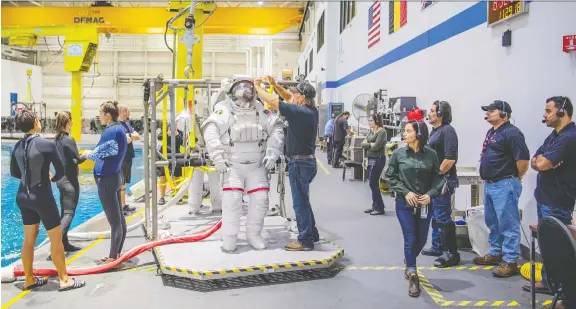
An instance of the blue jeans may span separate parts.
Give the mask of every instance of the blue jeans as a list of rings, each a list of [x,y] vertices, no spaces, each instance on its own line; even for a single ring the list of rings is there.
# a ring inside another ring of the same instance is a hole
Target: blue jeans
[[[297,239],[302,246],[309,248],[314,248],[314,242],[319,240],[319,236],[309,198],[309,187],[317,173],[317,164],[316,159],[301,159],[299,160],[291,160],[289,163],[289,178],[291,189],[294,210],[299,234]]]
[[[449,191],[444,194],[439,196],[432,199],[433,209],[433,215],[431,224],[432,228],[432,242],[431,249],[437,252],[440,252],[441,238],[441,234],[444,226],[452,222],[451,211],[452,192]]]
[[[382,157],[368,158],[368,171],[369,185],[371,190],[372,196],[372,209],[375,210],[384,211],[385,206],[383,200],[379,185],[380,181],[381,174],[385,166],[386,161],[386,157],[380,156]]]
[[[489,239],[490,247],[489,254],[494,256],[503,255],[503,261],[510,264],[516,263],[520,255],[520,219],[518,209],[518,201],[522,191],[522,184],[518,178],[511,178],[509,179],[504,179],[494,183],[485,182],[484,196],[485,218],[485,222],[490,230]]]
[[[430,222],[432,215],[432,211],[430,206],[428,206],[428,213],[425,219],[420,218],[421,211],[420,209],[414,214],[413,207],[410,207],[404,198],[402,197],[396,199],[396,212],[404,237],[404,254],[409,273],[416,273],[416,259],[426,244]]]
[[[539,203],[537,203],[537,207],[538,223],[544,217],[553,217],[559,219],[562,223],[566,225],[570,225],[572,220],[572,215],[574,211],[574,205],[570,208],[559,208],[553,207]],[[546,272],[544,266],[542,268],[542,279],[541,283],[545,286],[548,287]]]

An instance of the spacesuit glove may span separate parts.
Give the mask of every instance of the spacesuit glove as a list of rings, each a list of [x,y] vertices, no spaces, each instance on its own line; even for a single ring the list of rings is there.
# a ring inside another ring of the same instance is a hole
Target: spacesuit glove
[[[221,155],[217,156],[212,160],[215,168],[217,172],[222,173],[223,173],[227,172],[230,165],[228,163]]]
[[[220,173],[224,173],[228,171],[228,167],[229,167],[226,161],[224,160],[223,160],[215,163],[215,167],[216,171]]]
[[[272,151],[268,150],[267,151],[266,155],[264,158],[262,164],[269,170],[271,170],[275,168],[277,159],[278,159],[278,155]]]

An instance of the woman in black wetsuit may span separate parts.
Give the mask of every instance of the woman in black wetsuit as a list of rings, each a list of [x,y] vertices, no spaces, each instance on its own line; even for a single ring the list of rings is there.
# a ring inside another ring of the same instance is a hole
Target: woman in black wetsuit
[[[72,124],[72,117],[70,111],[62,111],[57,114],[56,119],[56,128],[57,134],[55,138],[56,147],[63,162],[65,167],[65,175],[57,182],[57,186],[60,192],[61,214],[61,220],[63,239],[63,243],[65,251],[70,252],[77,251],[82,249],[70,244],[67,236],[69,228],[74,217],[75,212],[79,199],[80,188],[78,178],[79,170],[78,165],[86,160],[86,157],[80,155],[74,139],[69,135]]]

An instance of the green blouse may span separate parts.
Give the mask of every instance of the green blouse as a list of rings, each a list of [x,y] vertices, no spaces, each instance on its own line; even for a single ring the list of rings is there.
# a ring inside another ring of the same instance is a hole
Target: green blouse
[[[384,128],[382,128],[376,133],[370,131],[366,138],[362,143],[361,146],[363,149],[367,149],[367,157],[374,157],[385,156],[385,144],[387,140],[387,134]],[[369,145],[373,143],[375,144],[373,146]]]

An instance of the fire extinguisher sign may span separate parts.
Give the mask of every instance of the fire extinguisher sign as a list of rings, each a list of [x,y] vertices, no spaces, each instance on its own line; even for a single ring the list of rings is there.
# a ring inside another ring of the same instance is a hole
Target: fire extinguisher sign
[[[567,53],[576,51],[576,35],[565,35],[567,36],[563,36],[563,51]]]

